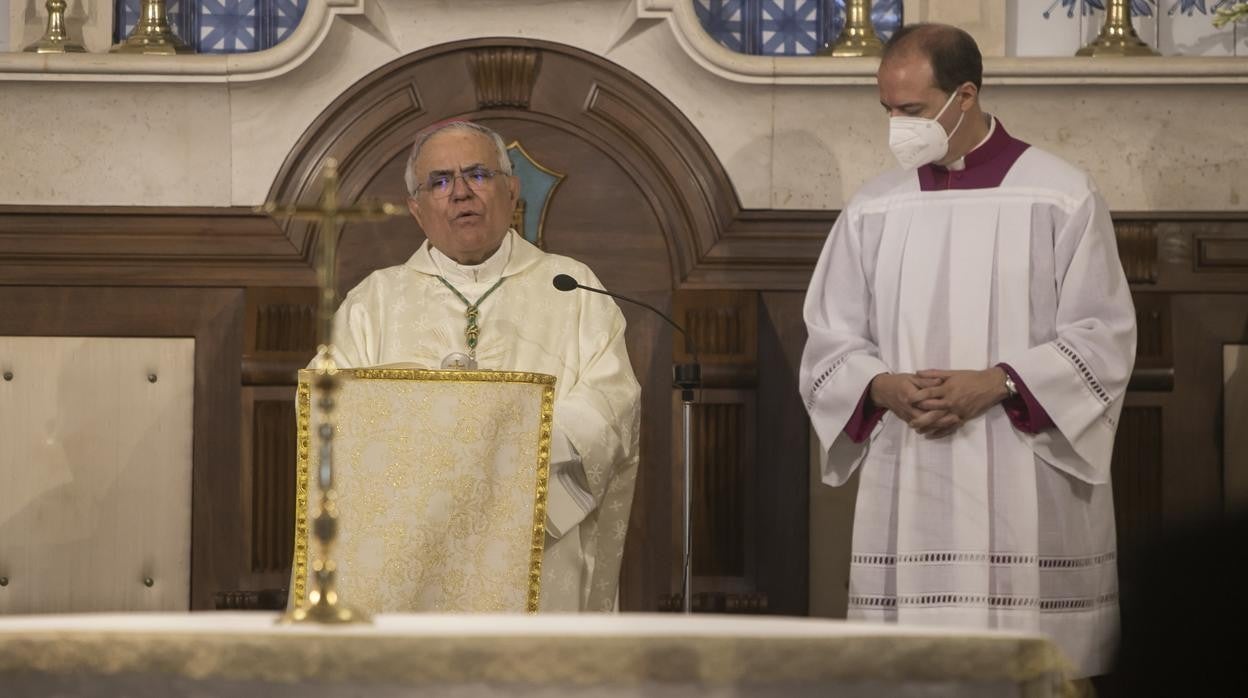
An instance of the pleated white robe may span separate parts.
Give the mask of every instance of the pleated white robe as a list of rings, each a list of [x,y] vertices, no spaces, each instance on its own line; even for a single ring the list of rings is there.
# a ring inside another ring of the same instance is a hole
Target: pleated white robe
[[[817,265],[803,310],[810,335],[800,369],[800,386],[822,448],[824,482],[841,486],[861,467],[852,546],[849,617],[916,624],[1036,630],[1050,634],[1074,662],[1077,676],[1107,672],[1118,633],[1116,550],[1110,472],[1113,437],[1134,358],[1135,315],[1106,207],[1087,176],[1044,151],[1030,147],[1012,165],[998,187],[922,192],[916,171],[892,171],[867,184],[837,220]],[[1012,367],[1056,425],[1033,436],[1017,429],[999,404],[942,440],[923,438],[894,416],[887,414],[863,443],[854,443],[843,430],[875,374],[930,369],[984,369],[1001,362]]]

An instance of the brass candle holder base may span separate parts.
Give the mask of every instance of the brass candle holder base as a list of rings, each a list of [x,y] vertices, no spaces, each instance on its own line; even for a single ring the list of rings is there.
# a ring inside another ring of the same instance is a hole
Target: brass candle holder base
[[[45,33],[40,39],[25,47],[22,51],[42,54],[73,53],[85,53],[86,49],[82,44],[71,40],[66,31],[64,19],[67,6],[66,0],[47,0],[46,5],[48,12],[48,18]]]
[[[1076,52],[1076,56],[1085,57],[1110,56],[1128,57],[1141,56],[1159,56],[1160,54],[1145,42],[1132,32],[1132,37],[1110,37],[1100,36],[1091,43]]]
[[[869,57],[882,55],[884,45],[875,32],[871,20],[871,0],[849,0],[846,6],[846,19],[845,24],[838,38],[820,51],[818,55],[841,57]]]
[[[170,31],[165,35],[137,36],[133,34],[123,42],[112,47],[109,53],[157,55],[174,55],[191,54],[195,51]]]
[[[335,603],[324,602],[305,608],[298,608],[282,616],[278,621],[282,624],[338,624],[371,623],[371,617],[365,612]]]
[[[122,42],[112,47],[109,53],[157,55],[174,55],[194,53],[194,49],[181,40],[170,28],[166,16],[164,0],[143,0],[140,12],[140,18],[130,35]]]
[[[342,603],[332,586],[334,582],[330,581],[328,591],[324,588],[312,590],[309,595],[310,606],[297,607],[288,611],[279,618],[279,624],[336,624],[371,623],[371,616],[366,612]],[[323,573],[320,561],[314,564],[314,572],[320,577]]]
[[[46,36],[25,47],[22,52],[30,52],[40,54],[85,53],[87,52],[83,45],[68,39],[54,39]]]
[[[1121,57],[1159,56],[1160,54],[1140,38],[1131,21],[1129,0],[1109,0],[1106,10],[1106,18],[1100,33],[1096,39],[1076,52],[1076,56],[1087,57],[1116,56]]]

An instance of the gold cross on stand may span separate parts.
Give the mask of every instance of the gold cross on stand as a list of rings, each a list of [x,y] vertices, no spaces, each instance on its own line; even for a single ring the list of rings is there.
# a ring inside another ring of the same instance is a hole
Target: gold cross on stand
[[[341,207],[339,200],[339,177],[337,160],[330,158],[325,161],[321,175],[322,192],[316,207],[280,206],[275,202],[267,202],[255,211],[291,219],[319,221],[321,227],[316,262],[319,292],[317,322],[318,351],[314,365],[317,375],[312,388],[320,418],[317,433],[319,448],[318,484],[321,492],[319,509],[313,521],[313,534],[318,543],[318,553],[311,566],[314,580],[308,599],[310,605],[305,606],[300,599],[279,619],[279,623],[337,623],[370,622],[368,614],[345,603],[336,591],[337,567],[330,554],[337,536],[338,526],[334,489],[332,412],[335,404],[334,397],[339,385],[333,354],[332,322],[337,305],[336,278],[336,249],[341,226],[346,222],[365,221],[377,222],[402,213],[402,208],[389,203],[360,202],[355,207]]]

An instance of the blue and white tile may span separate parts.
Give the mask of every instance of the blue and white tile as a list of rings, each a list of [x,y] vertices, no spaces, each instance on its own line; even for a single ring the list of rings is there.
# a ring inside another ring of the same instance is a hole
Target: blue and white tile
[[[140,4],[139,0],[117,0],[114,10],[117,18],[115,24],[120,30],[119,34],[114,37],[118,43],[128,37],[133,30],[138,20],[140,9]]]
[[[760,5],[759,28],[761,33],[760,52],[766,55],[813,55],[823,46],[823,33],[820,27],[821,16],[820,0],[762,0]]]
[[[745,0],[694,0],[695,13],[703,27],[712,38],[731,50],[744,53],[746,49],[744,30]]]
[[[1082,45],[1082,22],[1080,0],[1015,0],[1008,6],[1007,19],[1007,55],[1032,57],[1045,56],[1072,56]]]
[[[872,4],[872,24],[877,34],[882,40],[887,41],[897,29],[901,27],[904,21],[904,9],[903,0],[875,0]]]
[[[275,25],[275,43],[282,41],[292,33],[300,21],[306,9],[308,0],[272,0],[273,7],[276,15],[274,19]]]
[[[199,51],[205,53],[228,53],[258,50],[256,0],[200,0],[200,14]]]
[[[1218,8],[1233,4],[1235,0],[1159,0],[1162,4],[1159,50],[1165,55],[1222,56],[1232,56],[1235,52],[1235,28],[1229,25],[1217,29],[1212,25],[1213,14]]]

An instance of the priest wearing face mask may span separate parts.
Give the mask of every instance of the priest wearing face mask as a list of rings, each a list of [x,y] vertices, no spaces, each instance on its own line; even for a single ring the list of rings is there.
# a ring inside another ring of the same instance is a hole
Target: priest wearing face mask
[[[921,24],[901,28],[887,45],[876,79],[889,124],[889,143],[901,166],[870,181],[851,200],[832,229],[814,273],[803,310],[809,334],[800,369],[800,388],[821,445],[823,480],[841,486],[857,471],[860,477],[853,536],[849,598],[849,618],[903,623],[1041,631],[1056,639],[1081,677],[1107,673],[1118,634],[1116,550],[1110,470],[1114,434],[1135,355],[1135,315],[1106,204],[1087,175],[1051,154],[1012,137],[1000,120],[980,110],[982,59],[972,37],[953,26]]]
[[[427,238],[407,263],[376,271],[348,293],[333,319],[337,362],[344,368],[409,363],[421,368],[508,370],[544,373],[557,377],[541,594],[541,611],[613,610],[638,461],[639,388],[625,350],[625,319],[613,300],[595,293],[562,293],[551,285],[555,275],[568,274],[587,286],[603,287],[590,268],[570,258],[543,252],[509,228],[520,189],[500,135],[477,123],[454,121],[432,126],[417,136],[405,169],[410,211]]]

